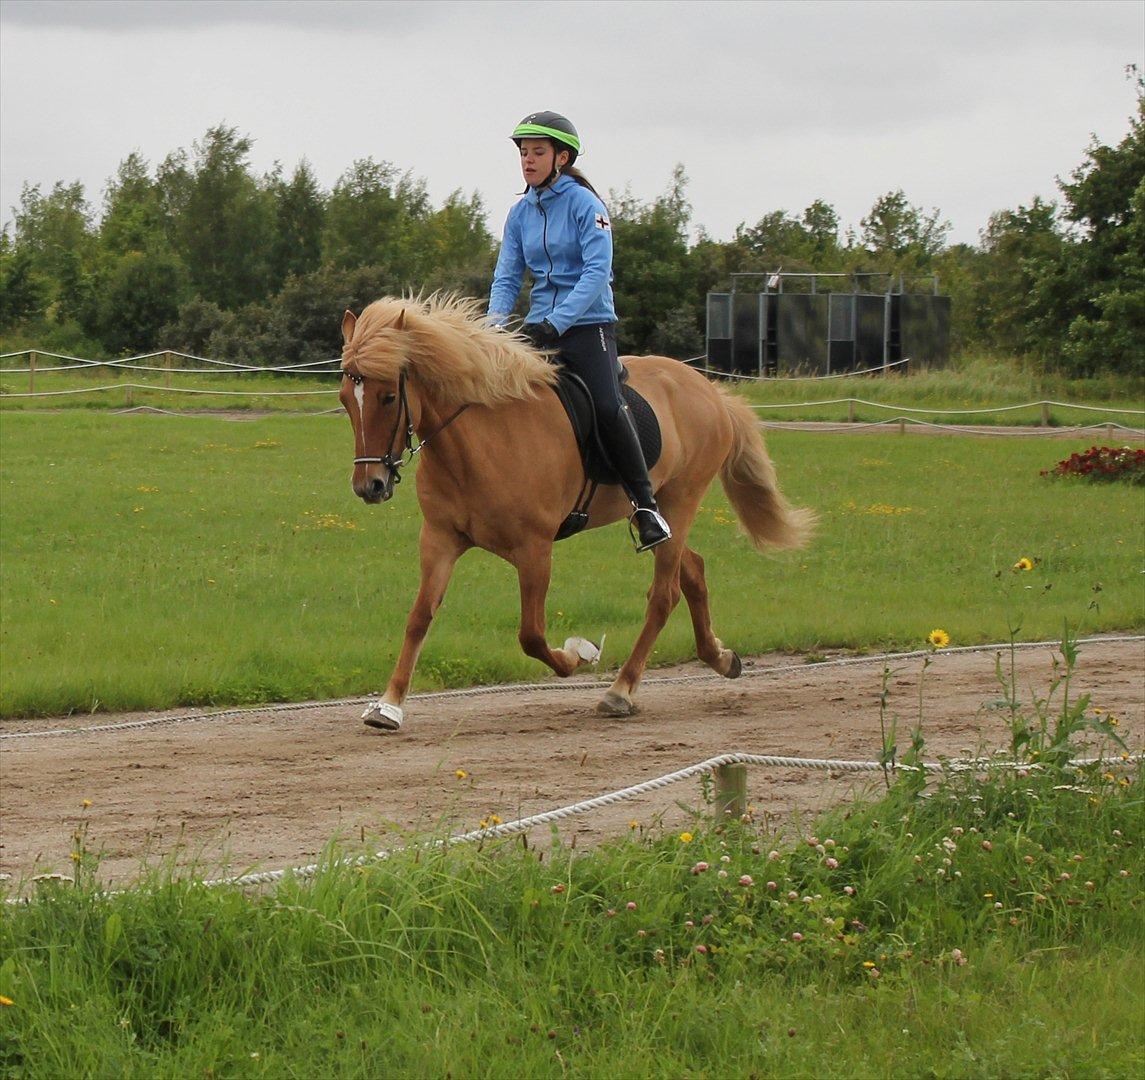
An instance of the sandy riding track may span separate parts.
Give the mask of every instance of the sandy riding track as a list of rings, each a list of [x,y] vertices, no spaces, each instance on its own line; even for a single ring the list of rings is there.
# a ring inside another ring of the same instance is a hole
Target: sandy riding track
[[[410,701],[403,733],[384,736],[360,724],[361,706],[324,705],[288,712],[251,711],[237,716],[130,730],[0,741],[0,869],[18,878],[49,870],[70,871],[71,836],[80,820],[87,822],[89,849],[103,852],[102,876],[121,883],[136,873],[144,856],[176,855],[197,877],[306,864],[336,835],[377,847],[398,842],[398,832],[468,830],[492,812],[507,821],[638,783],[726,751],[870,761],[878,756],[881,661],[844,666],[803,665],[798,657],[768,655],[748,661],[742,679],[657,683],[666,677],[707,672],[697,664],[653,672],[638,694],[640,713],[623,721],[594,714],[601,691],[587,687]],[[1004,746],[1005,718],[991,706],[1001,696],[994,675],[995,652],[937,653],[922,686],[928,758]],[[1140,751],[1145,730],[1145,643],[1135,639],[1083,645],[1071,694],[1092,693],[1094,703],[1117,715],[1130,748]],[[783,816],[840,802],[871,782],[869,775],[832,777],[821,771],[751,768],[748,797],[758,810]],[[677,827],[688,819],[676,801],[699,804],[699,784],[688,781],[562,824],[562,836],[583,843],[624,832],[629,821]],[[895,661],[888,714],[900,716],[900,747],[918,714],[920,659]],[[1048,690],[1052,649],[1039,647],[1016,654],[1024,700]],[[4,722],[3,734],[146,719],[104,716],[78,720]]]

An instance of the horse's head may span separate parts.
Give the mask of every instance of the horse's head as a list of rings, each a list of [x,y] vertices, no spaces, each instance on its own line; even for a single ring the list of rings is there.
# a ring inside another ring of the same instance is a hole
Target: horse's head
[[[347,310],[341,323],[344,343],[340,400],[350,419],[354,431],[355,453],[352,486],[355,493],[367,503],[374,504],[391,499],[395,483],[400,481],[399,467],[411,440],[411,426],[408,402],[405,393],[405,376],[400,364],[394,364],[389,375],[382,375],[378,364],[359,364],[353,335],[358,319]],[[391,330],[403,330],[404,315],[400,315]]]

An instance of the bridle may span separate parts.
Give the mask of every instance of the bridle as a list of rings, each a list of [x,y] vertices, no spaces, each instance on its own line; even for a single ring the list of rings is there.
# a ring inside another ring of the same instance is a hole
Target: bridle
[[[468,403],[460,405],[451,416],[415,445],[414,440],[415,432],[406,389],[406,373],[403,369],[399,376],[397,397],[398,407],[385,454],[381,456],[360,456],[353,459],[353,464],[381,464],[390,470],[394,485],[401,482],[400,468],[411,461],[432,439],[451,423],[468,407]],[[404,423],[404,442],[395,459],[393,452],[394,443]],[[362,386],[364,379],[362,375],[344,371],[355,387]]]

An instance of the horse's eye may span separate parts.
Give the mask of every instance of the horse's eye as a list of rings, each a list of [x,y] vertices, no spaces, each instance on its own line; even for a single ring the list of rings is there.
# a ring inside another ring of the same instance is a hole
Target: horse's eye
[[[382,405],[388,405],[393,403],[396,399],[396,395],[394,393],[390,393],[383,396],[382,401]]]

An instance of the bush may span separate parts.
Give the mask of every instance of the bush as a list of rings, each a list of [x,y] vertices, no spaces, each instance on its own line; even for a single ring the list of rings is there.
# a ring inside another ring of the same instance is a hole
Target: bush
[[[1128,447],[1093,446],[1087,451],[1075,453],[1059,462],[1052,470],[1042,470],[1042,476],[1080,477],[1093,481],[1123,481],[1135,484],[1145,484],[1145,449],[1135,449]]]

